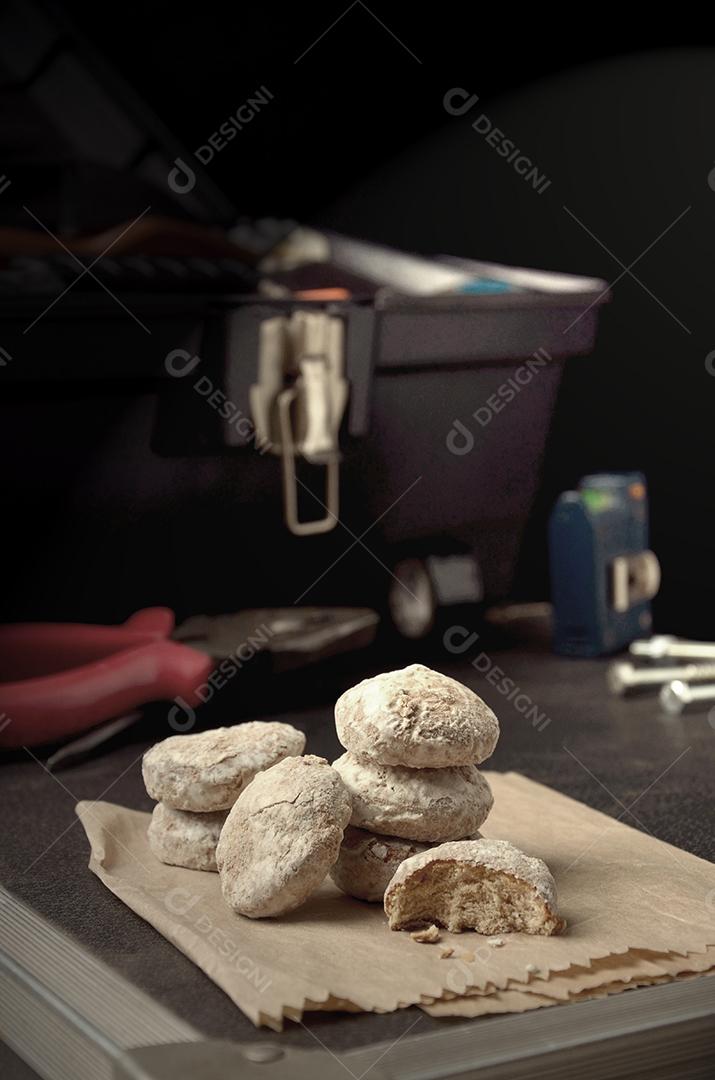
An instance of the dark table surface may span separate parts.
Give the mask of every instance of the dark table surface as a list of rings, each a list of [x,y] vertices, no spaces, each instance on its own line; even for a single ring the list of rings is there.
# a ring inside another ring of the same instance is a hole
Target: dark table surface
[[[604,677],[606,661],[583,661],[555,657],[538,641],[509,648],[486,647],[480,638],[457,656],[440,648],[419,658],[471,686],[496,710],[503,733],[489,769],[515,770],[703,858],[715,860],[713,778],[715,731],[705,710],[674,719],[660,712],[655,694],[625,700],[608,696]],[[10,754],[0,768],[0,810],[3,834],[0,879],[15,894],[81,942],[111,966],[209,1036],[265,1041],[269,1032],[257,1030],[213,983],[177,950],[111,894],[87,868],[88,845],[74,812],[76,800],[102,798],[136,809],[149,810],[152,805],[142,786],[140,756],[148,744],[169,734],[164,708],[153,710],[105,753],[51,775],[28,753]],[[256,698],[254,689],[240,704],[227,692],[219,694],[206,713],[211,726],[251,716],[287,721],[307,732],[307,750],[334,759],[341,751],[333,728],[332,705],[336,695],[363,675],[395,665],[372,649],[346,665],[333,662],[328,673],[319,669],[277,679]],[[492,1021],[443,1021],[410,1009],[386,1015],[309,1014],[309,1029],[288,1022],[284,1034],[270,1037],[314,1048],[316,1037],[333,1052],[398,1037],[420,1016],[417,1030],[424,1032],[452,1023],[483,1023]],[[24,1069],[16,1062],[6,1075],[24,1077]]]

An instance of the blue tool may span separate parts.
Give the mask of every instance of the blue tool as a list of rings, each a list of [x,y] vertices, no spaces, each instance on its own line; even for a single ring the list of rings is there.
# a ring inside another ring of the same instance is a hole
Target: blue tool
[[[515,287],[509,283],[500,280],[487,278],[474,278],[460,286],[457,291],[464,294],[483,295],[481,294],[489,295],[515,291]]]
[[[549,549],[552,599],[554,611],[554,650],[562,655],[597,656],[615,652],[652,629],[650,602],[660,585],[660,568],[657,558],[648,548],[648,514],[645,478],[640,472],[586,475],[580,482],[577,490],[564,492],[556,502],[549,521]]]

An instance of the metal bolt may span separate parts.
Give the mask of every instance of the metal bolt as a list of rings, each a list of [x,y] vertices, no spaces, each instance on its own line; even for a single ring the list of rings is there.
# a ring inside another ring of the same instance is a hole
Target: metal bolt
[[[269,1063],[277,1060],[284,1056],[284,1050],[280,1047],[274,1044],[254,1044],[244,1047],[243,1052],[244,1057],[248,1060],[255,1063]]]
[[[657,635],[647,640],[639,640],[632,642],[629,648],[631,655],[657,660],[667,658],[715,660],[715,643],[684,640],[678,639],[671,635]]]
[[[612,694],[625,695],[641,689],[652,689],[663,684],[675,681],[689,682],[707,679],[715,679],[715,663],[707,664],[692,664],[679,666],[638,668],[628,661],[618,661],[610,665],[607,674],[607,681]]]
[[[715,701],[715,684],[709,684],[693,687],[680,680],[674,680],[662,688],[660,695],[660,703],[665,710],[674,715],[678,715],[691,705],[707,701]]]

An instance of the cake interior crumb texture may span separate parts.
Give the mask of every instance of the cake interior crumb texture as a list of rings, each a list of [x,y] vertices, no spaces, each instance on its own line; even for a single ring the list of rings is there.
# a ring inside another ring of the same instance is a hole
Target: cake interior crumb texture
[[[477,866],[446,862],[431,864],[411,876],[408,881],[395,887],[388,899],[390,929],[410,929],[435,923],[453,932],[469,928],[486,935],[513,932],[548,935],[560,932],[565,924],[548,906],[534,887],[504,872]]]

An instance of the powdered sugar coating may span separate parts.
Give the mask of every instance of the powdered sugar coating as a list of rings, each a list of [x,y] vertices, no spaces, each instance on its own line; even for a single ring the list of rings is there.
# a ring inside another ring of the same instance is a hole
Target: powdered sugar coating
[[[478,840],[467,840],[445,843],[417,854],[402,862],[393,876],[385,896],[385,908],[387,912],[390,895],[410,878],[431,864],[451,861],[485,867],[491,870],[503,872],[531,886],[552,911],[556,910],[556,887],[553,877],[546,864],[540,858],[529,856],[507,841],[494,839],[482,838]]]
[[[201,814],[174,809],[159,802],[154,808],[148,830],[149,845],[154,855],[163,863],[206,871],[217,871],[215,852],[222,827],[229,811],[221,811]]]
[[[147,751],[142,762],[142,771],[147,791],[151,797],[176,809],[201,813],[229,809],[245,787],[257,773],[288,757],[302,754],[305,744],[305,735],[288,724],[256,721],[193,734],[172,736],[156,744]]]
[[[499,736],[499,726],[496,716],[481,698],[466,686],[421,664],[413,664],[403,669],[384,673],[361,682],[344,693],[335,705],[335,718],[338,737],[344,747],[362,758],[388,765],[398,765],[414,768],[438,768],[481,763],[493,753]]]
[[[322,758],[309,756],[289,758],[257,775],[237,800],[223,827],[216,854],[224,899],[235,911],[253,918],[280,915],[296,908],[317,889],[336,860],[351,811],[350,796],[336,771]]]
[[[353,804],[351,824],[370,831],[408,839],[438,843],[473,835],[484,822],[493,804],[493,797],[488,782],[474,765],[435,769],[412,769],[404,767],[380,765],[357,757],[348,751],[333,764],[351,793]]]

